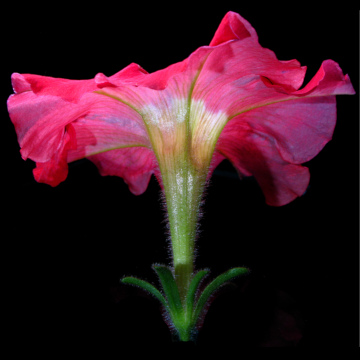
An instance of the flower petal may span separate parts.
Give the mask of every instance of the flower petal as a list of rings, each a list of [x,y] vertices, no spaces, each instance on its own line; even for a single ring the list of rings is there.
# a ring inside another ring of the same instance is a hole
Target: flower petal
[[[21,154],[24,159],[30,158],[37,162],[45,162],[53,158],[54,153],[63,146],[65,126],[83,114],[82,109],[75,104],[67,102],[60,98],[52,95],[43,96],[39,96],[30,91],[11,96],[8,101],[8,110],[16,131],[21,149]]]
[[[48,184],[54,187],[58,185],[61,182],[65,180],[68,174],[67,153],[69,149],[76,148],[74,131],[70,125],[67,126],[67,131],[64,132],[64,138],[58,151],[54,153],[53,157],[49,160],[45,162],[37,162],[36,167],[33,171],[34,177],[37,182],[44,183]]]
[[[78,117],[72,124],[76,134],[77,147],[73,150],[69,151],[68,158],[69,162],[100,153],[123,147],[146,146],[151,147],[143,120],[140,114],[127,105],[112,98],[95,93],[85,94],[82,100],[82,104],[88,104],[86,112],[83,116]]]
[[[230,121],[226,126],[227,131],[231,131],[231,128],[237,124],[250,127],[253,132],[273,139],[273,143],[283,160],[295,164],[300,164],[308,161],[318,154],[321,150],[332,137],[336,121],[336,98],[333,96],[314,98],[312,97],[270,104],[266,106],[257,108],[239,115]],[[220,136],[225,136],[228,132],[223,132]]]
[[[31,91],[37,95],[46,95],[55,96],[70,102],[75,102],[85,93],[96,89],[96,85],[93,79],[89,80],[73,80],[29,74],[22,74],[14,73],[12,76],[12,83],[15,93],[20,93],[26,91]]]
[[[353,94],[354,90],[348,76],[344,76],[338,64],[331,60],[324,61],[320,69],[307,86],[300,90],[306,70],[296,60],[286,61],[279,61],[273,52],[260,46],[255,37],[248,37],[240,41],[228,42],[216,48],[208,55],[195,84],[193,92],[193,100],[201,99],[207,111],[213,114],[226,113],[225,117],[213,116],[207,126],[209,133],[219,128],[219,121],[223,122],[224,127],[217,145],[217,150],[232,161],[239,171],[245,175],[254,175],[258,180],[265,193],[268,203],[280,205],[290,201],[304,192],[309,179],[307,169],[298,165],[313,158],[325,145],[331,139],[336,120],[336,105],[335,94]],[[238,145],[235,146],[237,136]]]
[[[143,147],[136,147],[132,148],[126,148],[114,150],[88,157],[98,167],[100,174],[104,176],[109,175],[118,176],[123,178],[124,182],[128,185],[131,192],[136,195],[142,194],[146,189],[150,180],[151,175],[154,173],[157,166],[155,157],[152,151]]]
[[[29,82],[27,81],[26,80],[24,76],[18,73],[14,73],[11,78],[12,82],[12,85],[14,93],[20,93],[31,90],[31,86]]]
[[[47,182],[53,186],[66,178],[67,170],[67,162],[113,149],[128,146],[149,146],[148,136],[140,115],[129,106],[93,92],[100,86],[109,86],[114,82],[121,83],[126,77],[125,73],[129,74],[127,80],[132,81],[145,74],[140,70],[135,71],[135,66],[131,66],[112,77],[108,78],[99,74],[95,80],[88,80],[80,81],[49,78],[43,76],[14,74],[12,77],[14,90],[18,93],[9,97],[8,102],[8,110],[18,136],[22,158],[29,158],[36,162],[37,167],[34,171],[36,179],[41,182]]]
[[[106,77],[104,74],[100,73],[97,74],[94,79],[96,84],[98,88],[102,88],[108,86],[117,86],[123,84],[129,84],[137,86],[139,82],[140,82],[147,77],[148,73],[147,71],[137,64],[132,63],[126,67],[110,77]]]
[[[315,156],[331,138],[336,119],[335,95],[354,93],[348,76],[344,76],[339,66],[331,60],[324,61],[319,71],[305,87],[301,88],[306,70],[297,60],[279,61],[273,52],[260,46],[256,32],[248,22],[236,13],[228,12],[222,21],[209,46],[200,47],[185,60],[153,73],[149,74],[137,64],[132,64],[110,77],[100,73],[90,80],[67,80],[27,74],[13,74],[12,80],[15,94],[8,99],[9,112],[17,133],[23,158],[30,158],[37,162],[36,177],[52,184],[66,177],[68,162],[87,156],[99,167],[101,174],[113,174],[123,177],[135,194],[144,191],[152,173],[158,170],[155,159],[155,153],[161,167],[177,159],[188,148],[192,166],[210,173],[224,157],[228,157],[242,174],[255,176],[263,189],[268,203],[275,205],[287,203],[305,191],[309,178],[308,170],[300,165]],[[213,152],[218,138],[217,151]]]
[[[343,75],[341,70],[335,62],[329,60],[324,62],[319,71],[304,89],[290,92],[288,87],[263,79],[263,85],[258,81],[253,82],[247,89],[254,94],[259,93],[258,99],[248,111],[242,111],[227,124],[221,134],[217,148],[222,154],[229,158],[236,168],[245,175],[254,175],[263,189],[268,203],[272,205],[282,205],[301,195],[305,191],[308,181],[308,174],[306,169],[297,165],[308,161],[318,154],[332,136],[336,121],[336,103],[335,94],[343,93],[348,94],[354,93],[349,78]]]
[[[226,111],[229,115],[249,109],[265,101],[268,101],[270,92],[262,91],[264,90],[262,78],[266,77],[271,78],[272,81],[282,85],[282,89],[285,89],[291,92],[296,90],[302,85],[306,70],[306,68],[301,66],[297,60],[285,61],[279,61],[273,52],[267,49],[262,48],[259,43],[252,38],[248,38],[242,41],[238,41],[230,42],[215,48],[208,55],[202,67],[193,90],[193,98],[203,100],[208,108],[214,111]]]
[[[221,22],[209,46],[216,46],[232,40],[242,40],[248,37],[254,36],[257,40],[257,35],[255,31],[249,23],[243,18],[239,14],[229,11],[225,16]]]
[[[328,59],[322,65],[318,72],[310,82],[301,90],[288,92],[285,86],[266,83],[266,86],[272,88],[273,92],[271,94],[258,83],[256,90],[263,94],[250,110],[242,112],[235,118],[239,121],[249,124],[254,131],[272,136],[276,141],[277,148],[284,160],[298,164],[312,160],[332,137],[336,121],[336,100],[335,95],[342,94],[353,94],[354,90],[348,76],[344,76],[338,64]],[[266,94],[268,98],[267,101],[260,99]]]
[[[351,83],[350,79],[348,75],[344,75],[338,63],[332,60],[325,60],[318,71],[308,84],[302,89],[295,92],[294,94],[299,96],[304,95],[320,96],[333,95],[347,94],[351,95],[356,93]]]
[[[277,150],[273,139],[263,134],[259,134],[246,127],[240,122],[237,122],[230,127],[225,127],[220,139],[217,151],[230,160],[240,175],[248,176],[253,175],[258,182],[265,196],[266,204],[274,206],[281,206],[290,202],[305,192],[310,178],[308,168],[286,162],[282,159]]]

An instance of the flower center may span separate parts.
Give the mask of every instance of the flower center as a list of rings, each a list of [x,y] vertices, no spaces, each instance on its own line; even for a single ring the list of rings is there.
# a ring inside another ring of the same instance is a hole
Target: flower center
[[[202,100],[193,100],[191,104],[189,121],[191,130],[191,154],[192,162],[196,168],[200,168],[203,166],[209,167],[214,150],[218,139],[228,119],[227,114],[220,111],[214,113],[207,108]]]
[[[162,106],[149,104],[145,106],[141,111],[145,122],[148,128],[154,152],[156,153],[160,165],[165,165],[167,169],[175,167],[169,162],[185,162],[201,172],[207,172],[219,136],[228,119],[227,114],[220,111],[213,112],[206,108],[205,103],[201,100],[192,100],[189,107],[188,99],[174,99],[160,102]]]

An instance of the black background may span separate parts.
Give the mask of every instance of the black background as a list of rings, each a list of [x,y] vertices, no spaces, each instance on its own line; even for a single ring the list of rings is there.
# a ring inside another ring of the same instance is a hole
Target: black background
[[[4,103],[11,92],[10,76],[12,72],[29,73],[74,79],[92,79],[99,71],[109,76],[133,62],[152,72],[184,59],[197,48],[209,43],[223,16],[230,10],[240,13],[257,31],[261,45],[273,49],[280,60],[297,59],[308,68],[307,81],[313,76],[325,59],[334,59],[350,77],[358,95],[358,11],[342,2],[335,7],[316,7],[304,3],[286,6],[241,2],[222,1],[204,7],[181,3],[162,5],[137,3],[60,3],[48,6],[31,4],[11,5],[5,15],[2,34],[3,48],[1,125],[2,141],[2,260],[7,336],[14,352],[56,354],[67,352],[89,354],[96,350],[107,351],[118,357],[129,346],[134,352],[153,345],[160,349],[170,346],[183,347],[187,344],[173,343],[156,301],[132,287],[120,285],[118,280],[125,275],[133,275],[157,283],[151,267],[153,263],[169,263],[169,257],[158,184],[154,178],[142,196],[133,196],[120,178],[100,176],[93,164],[86,160],[71,164],[68,179],[56,188],[34,182],[32,174],[33,162],[21,160],[15,132]],[[333,139],[318,156],[306,164],[311,170],[311,183],[305,195],[286,206],[276,208],[267,206],[256,182],[250,178],[240,181],[229,163],[223,163],[212,178],[203,210],[196,265],[198,269],[209,267],[214,276],[234,266],[248,266],[253,272],[245,279],[240,279],[222,292],[212,304],[197,342],[199,349],[217,344],[228,349],[262,347],[350,347],[358,344],[358,96],[338,96],[338,120]]]

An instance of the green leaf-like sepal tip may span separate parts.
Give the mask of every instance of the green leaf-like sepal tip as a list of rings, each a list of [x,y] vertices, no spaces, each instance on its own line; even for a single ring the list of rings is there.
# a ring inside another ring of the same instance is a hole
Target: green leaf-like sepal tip
[[[121,280],[122,283],[127,284],[133,285],[139,287],[143,289],[154,296],[156,298],[166,307],[164,308],[168,308],[166,300],[159,290],[157,289],[151,284],[143,280],[133,277],[126,277],[122,279]]]
[[[214,279],[204,290],[201,294],[197,302],[193,315],[193,321],[194,327],[200,318],[204,310],[207,303],[212,295],[222,286],[227,282],[239,276],[248,274],[249,270],[246,268],[234,268],[225,272]]]
[[[186,308],[188,312],[192,313],[195,301],[195,297],[199,286],[202,280],[208,275],[209,271],[210,270],[203,270],[199,271],[194,275],[192,280],[190,284],[186,299]]]
[[[164,293],[166,299],[169,307],[171,316],[174,322],[180,317],[182,316],[183,310],[178,288],[172,273],[170,269],[165,266],[159,265],[154,265],[153,267],[157,274],[161,283]]]
[[[227,271],[217,277],[207,285],[196,301],[197,293],[201,282],[209,272],[209,270],[202,270],[193,275],[187,293],[186,298],[181,301],[179,290],[172,272],[168,267],[160,265],[154,265],[153,268],[158,276],[162,287],[163,294],[151,284],[143,280],[133,277],[126,277],[121,280],[122,283],[129,284],[139,287],[151,294],[161,302],[170,317],[172,325],[176,331],[178,338],[182,341],[194,340],[198,330],[199,320],[203,317],[206,306],[214,293],[227,282],[239,276],[248,274],[249,270],[245,268],[234,268]]]

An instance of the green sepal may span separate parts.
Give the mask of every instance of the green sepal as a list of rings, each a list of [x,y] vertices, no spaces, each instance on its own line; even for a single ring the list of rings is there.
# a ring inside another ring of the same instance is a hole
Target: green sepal
[[[193,319],[194,325],[198,321],[204,308],[212,294],[213,294],[222,286],[227,282],[239,276],[248,274],[249,270],[246,268],[234,268],[225,272],[214,279],[204,290],[201,294],[197,302],[193,315]]]
[[[195,302],[195,297],[200,283],[204,278],[204,277],[208,275],[209,271],[210,270],[203,270],[199,271],[194,275],[189,287],[186,299],[186,308],[188,312],[192,313]]]
[[[121,280],[122,283],[136,286],[141,288],[151,294],[160,301],[165,308],[167,313],[171,319],[172,325],[177,332],[173,334],[181,341],[195,341],[198,330],[199,322],[204,314],[204,311],[211,296],[222,286],[227,282],[239,276],[249,273],[249,270],[245,268],[233,268],[215,278],[212,282],[206,286],[196,301],[196,296],[200,283],[209,272],[209,270],[202,270],[194,274],[190,283],[187,295],[183,305],[180,297],[178,288],[172,272],[168,267],[160,265],[154,265],[153,267],[159,278],[163,290],[163,294],[151,284],[143,280],[133,277],[126,277]]]
[[[153,265],[153,267],[156,272],[158,276],[163,289],[164,294],[167,300],[168,305],[170,309],[171,313],[177,317],[182,314],[183,310],[178,288],[173,275],[171,271],[168,267],[160,265]]]
[[[157,289],[151,284],[143,280],[133,277],[126,277],[122,279],[121,280],[122,283],[127,284],[133,285],[141,288],[153,295],[156,298],[166,307],[164,308],[168,308],[166,300],[159,290]]]

